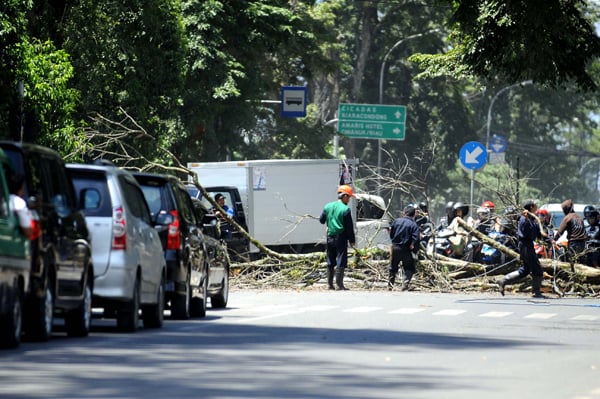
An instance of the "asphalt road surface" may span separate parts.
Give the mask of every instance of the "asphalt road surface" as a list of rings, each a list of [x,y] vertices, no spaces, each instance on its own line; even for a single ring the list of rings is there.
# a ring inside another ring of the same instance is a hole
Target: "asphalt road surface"
[[[376,291],[249,291],[231,290],[228,309],[208,310],[207,318],[185,321],[166,320],[164,328],[128,334],[116,332],[114,320],[95,319],[92,334],[86,338],[67,338],[59,328],[49,343],[23,343],[19,349],[0,351],[0,398],[283,398],[304,399],[325,398],[529,398],[600,399],[600,300],[567,298],[533,300],[525,296],[466,295]]]

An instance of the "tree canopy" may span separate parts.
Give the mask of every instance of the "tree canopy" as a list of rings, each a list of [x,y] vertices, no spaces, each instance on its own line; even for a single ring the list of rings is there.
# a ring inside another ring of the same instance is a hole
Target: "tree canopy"
[[[409,108],[405,141],[340,138],[339,155],[359,158],[364,170],[383,172],[389,182],[382,192],[397,208],[407,201],[428,199],[435,208],[450,200],[467,200],[470,179],[458,164],[458,151],[467,140],[485,141],[489,113],[491,117],[491,133],[507,137],[506,166],[488,167],[476,174],[476,201],[505,192],[513,193],[511,200],[529,194],[556,201],[572,195],[580,202],[598,202],[597,178],[600,173],[597,115],[598,101],[597,90],[600,43],[594,28],[599,13],[593,2],[565,0],[537,1],[416,1],[202,0],[76,0],[69,2],[7,0],[0,7],[0,129],[3,138],[34,141],[58,149],[68,160],[88,160],[98,156],[93,147],[98,144],[117,161],[124,148],[133,148],[142,156],[129,161],[139,165],[147,161],[171,164],[170,152],[184,162],[271,158],[333,158],[336,113],[339,102],[401,104]],[[280,88],[289,85],[306,86],[308,93],[307,118],[283,118],[279,108]],[[120,142],[104,143],[105,135],[89,135],[115,126],[101,122],[136,123],[151,139],[140,140],[135,134],[124,134]],[[381,179],[364,179],[363,190],[381,189]],[[535,84],[507,90],[493,100],[502,89],[531,78]]]

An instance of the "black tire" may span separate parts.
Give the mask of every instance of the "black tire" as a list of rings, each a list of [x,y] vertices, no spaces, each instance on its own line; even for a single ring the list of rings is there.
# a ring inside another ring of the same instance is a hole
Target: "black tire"
[[[32,296],[30,299],[30,306],[26,309],[25,316],[26,325],[25,332],[28,339],[35,341],[45,342],[49,340],[52,334],[54,313],[54,304],[53,281],[49,278],[44,285],[42,297]]]
[[[229,269],[227,266],[225,272],[222,282],[222,286],[219,292],[216,296],[211,296],[211,306],[214,308],[226,308],[228,302],[229,286]]]
[[[15,284],[13,288],[7,293],[10,300],[7,307],[8,311],[7,313],[0,315],[0,347],[5,348],[14,348],[18,347],[21,341],[22,325],[22,295],[19,286]]]
[[[125,304],[125,306],[117,311],[117,329],[124,332],[133,332],[137,331],[139,325],[140,295],[140,284],[139,280],[136,280],[134,286],[132,299]]]
[[[200,290],[200,296],[196,295],[192,296],[190,303],[190,313],[192,317],[198,317],[202,318],[206,316],[207,305],[208,295],[208,271],[206,267],[205,269],[204,277],[201,284]],[[194,294],[196,290],[193,290],[193,295]]]
[[[84,288],[83,297],[81,303],[78,308],[68,312],[65,316],[65,325],[68,336],[75,337],[83,337],[88,336],[91,327],[92,311],[92,286],[90,278],[86,278],[86,282]]]
[[[156,304],[150,305],[146,305],[142,308],[142,312],[143,322],[145,328],[160,328],[163,326],[164,318],[165,290],[165,283],[163,278],[160,282],[157,293],[157,300]]]
[[[191,284],[191,276],[189,270],[186,277],[185,286],[185,294],[174,293],[171,300],[171,307],[172,317],[175,319],[186,320],[190,318],[190,305],[192,293]]]

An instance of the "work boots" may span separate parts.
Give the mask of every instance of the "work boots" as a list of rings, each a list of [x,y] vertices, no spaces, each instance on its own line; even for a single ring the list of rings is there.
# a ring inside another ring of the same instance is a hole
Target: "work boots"
[[[337,284],[336,290],[349,290],[344,286],[343,282],[344,276],[344,271],[346,270],[339,268],[337,268],[336,271],[336,286]]]
[[[390,290],[390,291],[394,289],[395,282],[396,278],[396,274],[391,272],[390,273],[388,283],[388,290]]]
[[[542,284],[543,276],[532,276],[532,296],[535,298],[546,298],[541,292],[541,288]]]
[[[412,278],[413,274],[413,272],[411,271],[407,271],[405,270],[403,274],[403,279],[401,291],[407,291],[409,287],[409,284]]]
[[[502,296],[506,295],[505,294],[504,289],[505,291],[505,285],[506,285],[519,278],[520,278],[520,274],[519,271],[514,271],[506,275],[498,282],[499,290]]]
[[[328,289],[330,290],[334,290],[335,288],[333,284],[334,274],[334,268],[328,268],[327,271],[327,275]]]

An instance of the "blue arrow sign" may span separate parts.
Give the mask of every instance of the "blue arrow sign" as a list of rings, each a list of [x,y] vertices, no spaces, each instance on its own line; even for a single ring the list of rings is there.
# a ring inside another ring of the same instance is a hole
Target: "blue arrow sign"
[[[496,153],[501,153],[505,152],[507,145],[507,143],[504,137],[499,135],[493,135],[493,136],[490,140],[489,144],[491,152]]]
[[[471,141],[464,144],[460,151],[459,156],[462,167],[469,170],[477,170],[481,168],[486,165],[487,159],[487,152],[485,146],[479,142]]]

